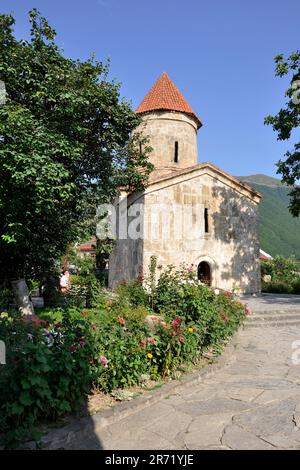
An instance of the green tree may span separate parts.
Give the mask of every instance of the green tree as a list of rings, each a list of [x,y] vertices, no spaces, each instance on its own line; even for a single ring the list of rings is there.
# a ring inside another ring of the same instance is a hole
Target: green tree
[[[140,120],[126,101],[120,99],[120,84],[108,80],[108,66],[92,58],[85,61],[74,60],[65,57],[55,42],[56,32],[34,8],[29,14],[31,27],[29,40],[16,40],[13,30],[15,19],[10,15],[0,15],[0,79],[6,86],[6,101],[0,107],[0,285],[6,280],[35,276],[50,271],[55,263],[64,253],[67,245],[95,231],[95,216],[97,204],[111,200],[116,194],[120,186],[129,190],[142,190],[153,167],[148,161],[149,148],[146,140],[140,134],[130,134]]]
[[[288,140],[291,136],[293,129],[299,128],[300,120],[300,52],[298,51],[290,55],[286,60],[282,54],[275,56],[276,70],[276,75],[281,77],[287,75],[291,75],[290,85],[286,93],[288,99],[285,108],[280,109],[279,113],[275,116],[266,116],[265,123],[273,126],[273,130],[278,133],[278,140]],[[291,213],[295,216],[300,216],[300,187],[296,185],[300,178],[300,141],[294,145],[293,151],[287,151],[285,155],[285,160],[280,160],[277,164],[278,169],[277,173],[282,175],[282,181],[291,187],[290,197],[291,197],[289,206]]]

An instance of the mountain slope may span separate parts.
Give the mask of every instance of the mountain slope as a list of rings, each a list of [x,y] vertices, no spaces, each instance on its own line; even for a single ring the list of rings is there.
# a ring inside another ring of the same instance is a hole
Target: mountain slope
[[[259,209],[260,235],[262,249],[274,256],[279,254],[285,256],[295,255],[298,258],[300,258],[300,218],[293,218],[288,209],[289,199],[288,193],[290,189],[282,184],[280,180],[264,175],[252,175],[250,176],[240,176],[239,179],[248,183],[255,189],[262,194],[263,197]]]

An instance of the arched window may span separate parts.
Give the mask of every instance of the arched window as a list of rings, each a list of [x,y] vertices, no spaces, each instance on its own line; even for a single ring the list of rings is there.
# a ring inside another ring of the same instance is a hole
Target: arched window
[[[179,159],[178,150],[178,141],[175,141],[174,154],[174,162],[177,163],[178,163]]]
[[[209,286],[211,286],[212,279],[211,278],[211,269],[209,263],[208,263],[205,261],[201,262],[200,262],[198,266],[198,278],[201,282],[206,284]]]

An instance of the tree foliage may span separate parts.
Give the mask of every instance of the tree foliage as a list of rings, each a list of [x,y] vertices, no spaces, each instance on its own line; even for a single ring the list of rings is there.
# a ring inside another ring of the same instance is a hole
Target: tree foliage
[[[126,101],[119,99],[120,84],[108,80],[109,66],[92,58],[85,61],[66,58],[55,42],[56,32],[34,8],[29,14],[31,28],[29,40],[16,40],[13,30],[15,19],[9,15],[0,15],[0,79],[5,83],[7,95],[6,103],[0,106],[0,279],[31,275],[51,269],[55,260],[61,256],[69,243],[76,241],[82,232],[87,233],[91,222],[95,219],[96,208],[99,203],[111,200],[120,186],[133,190],[142,190],[152,167],[147,158],[150,150],[145,139],[139,134],[130,135],[139,120]]]
[[[278,135],[278,140],[288,140],[291,136],[293,130],[299,128],[300,122],[300,52],[298,51],[290,55],[286,60],[282,54],[275,56],[276,70],[276,75],[281,77],[285,75],[291,75],[290,86],[286,92],[288,99],[285,108],[282,108],[276,116],[268,116],[264,119],[266,124],[272,125],[273,129]],[[294,216],[300,216],[300,187],[296,185],[300,178],[300,141],[294,145],[293,151],[287,151],[285,155],[285,160],[280,160],[277,164],[278,169],[277,173],[281,174],[283,182],[292,187],[290,194],[291,199],[289,209]]]

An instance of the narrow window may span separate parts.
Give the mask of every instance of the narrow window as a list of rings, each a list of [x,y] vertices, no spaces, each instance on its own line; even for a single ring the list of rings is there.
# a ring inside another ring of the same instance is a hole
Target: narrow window
[[[204,221],[205,229],[205,233],[209,233],[209,228],[208,213],[208,208],[205,208],[204,213]]]
[[[178,158],[178,141],[175,141],[174,156],[174,162],[177,163],[178,163],[179,159]]]

